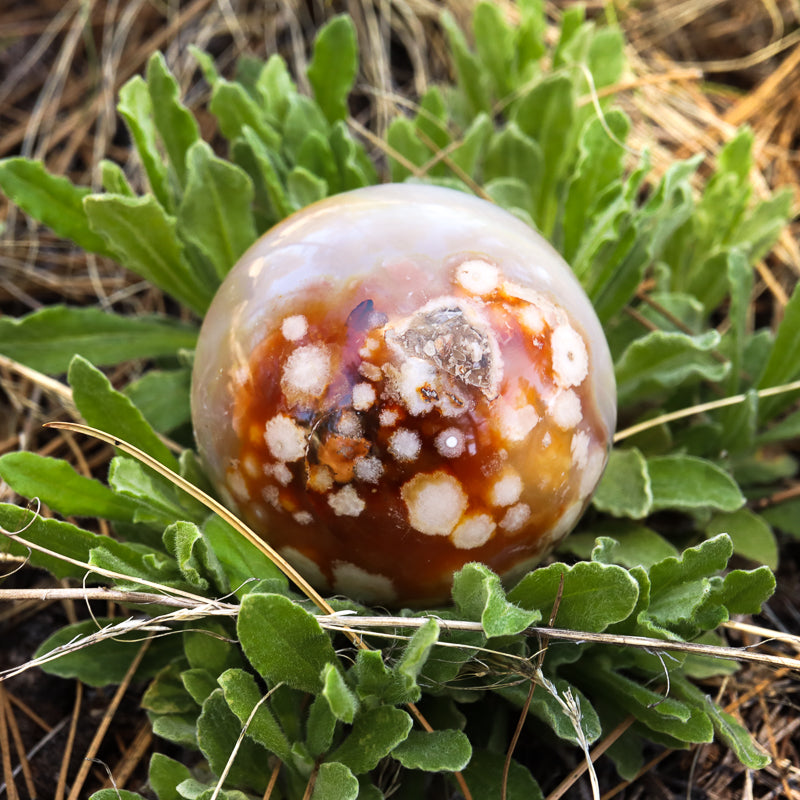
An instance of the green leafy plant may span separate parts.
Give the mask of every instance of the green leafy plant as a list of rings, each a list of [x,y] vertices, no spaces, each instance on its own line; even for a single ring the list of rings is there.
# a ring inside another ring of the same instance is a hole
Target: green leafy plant
[[[656,182],[647,155],[626,147],[630,119],[597,91],[619,82],[625,67],[621,32],[586,21],[578,7],[565,12],[555,48],[545,45],[541,2],[525,0],[518,26],[509,26],[495,3],[480,3],[475,12],[471,47],[451,17],[442,17],[456,76],[452,85],[430,87],[412,115],[397,114],[383,145],[392,181],[430,181],[486,196],[545,233],[572,265],[605,325],[615,362],[622,430],[591,509],[556,561],[531,572],[507,590],[487,567],[470,563],[454,579],[453,606],[376,620],[368,609],[341,597],[322,610],[296,590],[270,558],[172,479],[133,456],[129,444],[201,490],[208,486],[190,447],[177,456],[159,438],[189,422],[188,384],[199,319],[228,270],[260,233],[311,201],[379,181],[374,159],[348,125],[348,98],[359,66],[355,32],[348,17],[337,17],[319,32],[307,71],[312,97],[301,93],[278,55],[227,80],[206,53],[194,53],[210,88],[209,108],[228,147],[222,158],[203,139],[161,54],[121,89],[119,111],[127,124],[150,190],[138,196],[116,164],[103,163],[103,192],[91,193],[21,157],[0,161],[0,188],[24,211],[89,252],[115,259],[193,312],[194,323],[158,316],[125,317],[89,308],[50,307],[18,319],[0,318],[0,352],[35,371],[67,375],[75,406],[87,423],[106,432],[118,447],[105,484],[80,475],[64,462],[22,452],[0,457],[0,476],[20,495],[37,498],[60,516],[102,516],[115,530],[112,539],[13,505],[0,505],[1,548],[61,576],[112,586],[149,618],[109,619],[67,627],[42,645],[35,661],[51,672],[97,685],[120,681],[149,627],[175,633],[152,641],[136,675],[151,682],[142,700],[157,736],[199,752],[203,768],[195,770],[157,753],[150,762],[150,784],[159,799],[262,796],[273,779],[272,798],[380,798],[392,781],[398,797],[418,797],[442,780],[475,797],[541,798],[534,770],[503,756],[511,740],[495,709],[521,708],[542,736],[586,748],[624,722],[626,730],[608,752],[622,777],[637,773],[647,741],[679,749],[718,737],[751,769],[769,761],[739,722],[708,699],[691,679],[730,671],[732,662],[700,654],[683,643],[723,644],[713,632],[733,614],[757,613],[774,588],[777,548],[769,520],[747,504],[797,467],[788,453],[765,448],[800,429],[792,395],[772,390],[800,378],[800,295],[795,291],[778,332],[752,329],[746,307],[753,288],[752,264],[769,250],[791,210],[788,193],[757,201],[748,179],[753,135],[744,128],[721,150],[714,174],[695,189],[699,159],[677,162]],[[159,367],[118,392],[98,368],[134,358],[156,359]],[[664,510],[682,516],[680,534],[656,515]],[[733,555],[761,566],[729,569]],[[95,798],[139,796],[102,790]]]

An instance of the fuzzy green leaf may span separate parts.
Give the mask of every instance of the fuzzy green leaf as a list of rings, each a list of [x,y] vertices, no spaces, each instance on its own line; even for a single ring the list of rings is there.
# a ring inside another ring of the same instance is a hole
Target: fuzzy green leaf
[[[138,506],[136,502],[128,498],[117,495],[98,481],[80,475],[68,462],[27,452],[12,452],[0,457],[0,477],[20,495],[31,498],[37,497],[53,510],[65,516],[100,517],[111,520],[132,522]]]
[[[216,620],[209,619],[202,623],[196,623],[193,628],[184,632],[183,639],[185,656],[190,666],[194,668],[204,667],[218,675],[230,668],[236,668],[244,666],[244,661],[229,627]]]
[[[328,636],[321,628],[313,616],[287,598],[279,595],[250,593],[243,599],[238,621],[238,634],[246,656],[255,669],[272,685],[279,682],[304,691],[317,693],[323,689],[322,675],[325,664],[337,665],[336,656]]]
[[[163,528],[177,520],[188,520],[200,524],[206,515],[204,507],[177,488],[170,482],[132,458],[119,456],[112,460],[108,476],[109,486],[117,493],[136,499],[138,503],[134,521],[144,524]]]
[[[488,85],[488,75],[468,46],[462,30],[449,10],[445,10],[441,15],[440,22],[445,32],[448,42],[448,49],[454,65],[457,83],[467,103],[470,119],[481,112],[490,113],[491,109],[490,95]]]
[[[773,569],[777,568],[778,558],[778,549],[775,537],[770,527],[762,517],[745,508],[729,513],[718,513],[713,516],[706,526],[706,533],[710,536],[714,536],[720,533],[727,533],[733,542],[734,552],[744,557],[765,565]]]
[[[328,662],[323,669],[323,686],[322,695],[326,700],[335,718],[348,724],[352,723],[359,706],[358,699],[346,683],[340,671]]]
[[[92,229],[104,238],[111,253],[121,264],[157,286],[199,314],[204,313],[216,287],[201,283],[193,272],[177,234],[175,218],[168,215],[152,194],[138,199],[117,195],[92,195],[84,199],[84,207]]]
[[[334,762],[322,764],[319,769],[313,791],[310,800],[355,800],[360,796],[358,780],[349,768],[341,763]]]
[[[498,576],[482,563],[468,563],[454,577],[452,593],[453,599],[468,619],[480,620],[487,637],[514,635],[540,620],[541,616],[539,610],[533,610],[533,606],[522,608],[507,600]]]
[[[91,533],[69,523],[50,518],[43,518],[24,508],[10,504],[0,504],[0,552],[28,558],[31,564],[46,569],[58,578],[72,577],[79,579],[83,578],[87,571],[86,567],[71,564],[59,557],[67,558],[88,564],[91,549],[109,540],[105,537]],[[12,534],[17,534],[24,539],[51,551],[52,555],[34,549],[30,551]]]
[[[607,699],[635,716],[637,720],[656,732],[667,734],[681,742],[690,743],[710,742],[713,738],[713,729],[711,721],[706,713],[676,699],[659,693],[643,686],[631,679],[609,669],[597,666],[590,670],[587,665],[582,673],[597,692],[603,692]]]
[[[800,377],[800,284],[795,289],[783,312],[783,318],[777,332],[773,346],[758,382],[758,388],[762,389],[790,382]],[[769,420],[796,402],[796,393],[770,398],[761,399],[759,407],[759,416],[762,421]]]
[[[505,757],[502,753],[476,749],[464,773],[464,777],[474,797],[484,800],[544,800],[544,795],[528,769],[516,761],[511,761],[507,784],[507,794],[503,794]]]
[[[297,94],[297,89],[291,77],[285,61],[279,54],[273,54],[268,59],[261,70],[256,83],[256,88],[259,94],[263,98],[265,113],[279,123],[283,123],[292,98]]]
[[[203,534],[216,556],[224,566],[229,579],[233,585],[238,586],[253,579],[267,579],[280,582],[284,585],[289,586],[285,576],[265,554],[249,542],[238,532],[233,529],[228,523],[216,516],[211,516],[203,526]]]
[[[747,768],[756,770],[762,769],[772,762],[770,756],[758,746],[749,732],[736,718],[721,709],[709,696],[705,695],[695,686],[681,676],[676,676],[673,682],[674,687],[678,695],[687,701],[702,709],[710,718],[716,734],[726,746],[730,748]]]
[[[180,89],[176,80],[169,70],[163,55],[157,52],[152,55],[147,64],[146,77],[156,127],[163,143],[170,163],[181,186],[186,184],[187,169],[186,156],[192,145],[200,139],[199,126],[194,116],[180,101]]]
[[[128,181],[123,169],[117,164],[107,159],[102,159],[100,162],[102,187],[105,191],[132,197],[136,195]]]
[[[296,167],[288,174],[286,187],[290,201],[295,209],[303,208],[325,198],[328,194],[328,186],[326,181],[303,167]]]
[[[492,79],[494,95],[501,99],[511,92],[511,68],[515,53],[515,31],[505,18],[503,10],[493,3],[481,2],[475,7],[472,23],[476,53],[483,66],[488,72]]]
[[[616,563],[629,568],[639,565],[647,567],[668,557],[677,555],[677,549],[661,535],[643,525],[620,521],[605,525],[600,525],[572,533],[559,548],[586,560],[601,560],[593,553],[599,537],[612,540],[614,544],[604,551],[608,556],[603,563]]]
[[[386,667],[381,651],[358,650],[353,674],[356,679],[355,691],[365,706],[374,706],[380,703],[391,705],[418,701],[421,693],[414,677]]]
[[[570,138],[575,112],[574,85],[566,75],[554,74],[541,81],[522,98],[517,106],[515,119],[522,132],[538,142],[542,155],[542,172],[538,182],[538,205],[533,216],[538,228],[547,236],[552,232],[558,205],[557,183],[561,178],[571,150],[564,145]]]
[[[651,509],[652,497],[649,474],[646,461],[637,448],[615,449],[610,453],[608,464],[601,480],[592,498],[593,505],[598,509],[614,515],[640,519],[648,515]]]
[[[216,676],[206,669],[202,668],[195,668],[182,671],[180,675],[181,681],[189,694],[197,705],[202,705],[212,692],[217,689]]]
[[[422,627],[418,628],[406,646],[400,659],[395,668],[397,674],[406,678],[409,686],[414,685],[419,674],[427,661],[432,649],[439,639],[439,625],[436,619],[430,617]]]
[[[178,521],[169,526],[164,532],[164,544],[175,559],[183,577],[200,592],[212,591],[219,594],[227,594],[230,589],[227,578],[213,550],[209,547],[197,525],[186,521]]]
[[[168,171],[159,151],[152,104],[146,81],[138,75],[132,78],[120,89],[117,109],[124,119],[133,139],[137,151],[145,171],[152,192],[165,210],[170,211],[173,206],[168,187]]]
[[[218,681],[223,691],[226,703],[243,725],[247,724],[247,735],[284,761],[289,761],[291,757],[291,745],[277,720],[270,709],[268,703],[262,703],[254,714],[255,707],[262,701],[262,695],[252,674],[240,669],[229,669],[219,675]]]
[[[153,734],[188,749],[198,750],[196,725],[197,719],[197,713],[193,712],[189,714],[183,714],[156,716],[152,719]]]
[[[121,682],[142,645],[142,639],[137,634],[130,642],[119,638],[107,639],[77,649],[43,665],[44,672],[64,678],[77,678],[87,685],[98,687]],[[34,657],[38,658],[74,640],[96,633],[99,628],[122,621],[121,619],[97,618],[66,626],[47,638],[37,650]],[[136,681],[150,678],[167,663],[178,655],[180,644],[175,637],[162,637],[152,641],[136,673]]]
[[[786,533],[800,539],[800,499],[786,501],[766,509],[761,515],[768,523]]]
[[[765,565],[754,570],[733,570],[725,575],[721,591],[721,601],[731,614],[760,614],[763,610],[763,604],[771,597],[775,590],[776,582],[775,576],[770,568]]]
[[[242,724],[226,703],[222,689],[217,689],[211,694],[203,705],[202,712],[197,721],[197,741],[212,771],[217,775],[221,775],[229,760],[241,732]],[[253,739],[246,737],[241,741],[236,757],[228,774],[228,779],[231,783],[250,787],[260,795],[266,788],[268,773],[262,766],[267,762],[268,752]]]
[[[351,731],[341,745],[326,759],[331,762],[337,761],[346,765],[356,775],[368,772],[376,767],[379,761],[393,751],[396,746],[406,739],[412,726],[412,719],[405,711],[387,706],[380,707],[361,712],[356,718]]]
[[[555,622],[557,627],[600,632],[612,624],[627,618],[635,606],[638,596],[638,585],[626,570],[618,566],[593,562],[580,562],[572,566],[556,563],[529,573],[509,593],[509,599],[528,609],[536,609],[540,618],[549,619],[563,577],[563,588]]]
[[[0,353],[32,368],[48,374],[65,373],[73,356],[78,354],[98,365],[109,365],[136,358],[151,358],[173,354],[183,348],[194,348],[197,335],[197,327],[155,315],[125,316],[108,313],[96,308],[70,308],[56,304],[19,318],[0,317]]]
[[[421,731],[411,731],[405,741],[401,742],[392,752],[391,756],[408,769],[416,769],[432,772],[446,771],[451,772],[463,770],[469,762],[472,752],[470,741],[463,732],[456,730],[436,730],[431,732]]]
[[[634,341],[625,351],[615,367],[619,403],[629,403],[662,392],[664,388],[673,389],[692,377],[701,377],[710,381],[720,381],[728,372],[728,364],[717,361],[711,353],[720,343],[720,334],[712,330],[698,336],[690,336],[682,333],[658,331],[651,332]]]
[[[90,189],[73,185],[68,179],[50,174],[41,162],[19,157],[0,160],[0,189],[27,214],[50,228],[58,235],[71,240],[86,251],[108,256],[109,250],[104,239],[91,229],[82,201],[90,194]]]
[[[258,137],[260,142],[270,149],[280,148],[281,137],[265,117],[262,109],[256,101],[241,84],[220,79],[214,84],[209,109],[217,119],[220,131],[225,138],[232,142],[244,133],[245,128],[251,129]]]
[[[558,737],[575,745],[580,743],[573,721],[561,704],[550,691],[540,686],[534,693],[529,710],[530,715],[546,724]],[[580,709],[580,726],[584,736],[589,743],[596,741],[601,734],[602,730],[598,715],[588,697],[575,686],[560,678],[552,681],[551,688],[555,690],[562,702],[569,692],[577,702]],[[499,689],[497,693],[519,708],[522,708],[527,699],[529,688],[527,682],[517,685]]]
[[[140,794],[128,790],[115,788],[110,788],[102,789],[93,793],[88,800],[145,800]]]
[[[562,222],[564,244],[562,250],[563,255],[569,262],[577,251],[580,242],[594,220],[600,195],[606,192],[612,184],[620,183],[623,172],[624,145],[630,126],[630,121],[622,112],[614,110],[607,113],[603,121],[595,118],[583,129],[579,142],[579,157],[569,184]]]
[[[177,470],[179,465],[177,460],[159,438],[138,410],[125,395],[114,390],[106,376],[81,356],[76,356],[69,366],[68,379],[73,391],[73,399],[81,414],[88,424],[120,438],[144,451],[171,469]]]
[[[310,757],[316,758],[329,750],[332,745],[337,726],[337,720],[332,711],[330,706],[324,697],[318,695],[311,703],[306,723],[306,733],[305,746]]]
[[[724,511],[733,511],[741,507],[745,501],[737,484],[729,474],[711,462],[691,456],[681,455],[671,455],[648,459],[647,463],[653,499],[652,508],[658,510],[670,508],[677,509],[709,508]]]
[[[167,433],[189,422],[191,418],[189,398],[191,383],[191,369],[186,367],[172,370],[150,369],[140,378],[126,385],[122,391],[142,413],[145,418],[154,429],[162,433]],[[87,357],[93,364],[97,362]]]
[[[748,331],[750,298],[753,288],[753,271],[744,254],[740,250],[735,250],[728,255],[727,270],[727,278],[730,290],[730,306],[728,315],[731,325],[729,337],[732,341],[731,356],[731,372],[728,384],[728,389],[731,394],[738,392],[741,375],[742,364]]]
[[[523,194],[525,199],[519,206],[533,216],[538,207],[544,174],[544,158],[540,144],[533,138],[524,133],[513,120],[500,133],[493,135],[490,139],[483,167],[484,182],[488,184],[499,178],[513,178],[522,182],[527,190]]]
[[[723,534],[708,540],[695,547],[687,548],[680,556],[667,558],[651,567],[649,574],[650,585],[650,604],[646,611],[646,618],[663,627],[680,630],[688,636],[697,632],[696,613],[709,597],[711,589],[710,578],[725,568],[732,553],[731,539]],[[717,608],[723,598],[718,598]]]
[[[391,123],[387,132],[387,143],[390,148],[390,161],[391,177],[394,182],[400,182],[416,173],[415,167],[421,167],[430,157],[430,151],[418,138],[413,122],[405,117],[396,117]],[[394,153],[398,154],[403,157],[403,161],[394,157]]]
[[[307,73],[316,100],[329,122],[344,119],[348,116],[347,98],[354,83],[358,68],[358,50],[354,23],[348,15],[340,15],[333,18],[320,29],[314,43],[312,58]]]
[[[192,242],[211,259],[219,280],[223,279],[245,251],[257,239],[251,209],[254,193],[253,185],[248,175],[239,167],[215,156],[207,144],[200,141],[191,146],[187,153],[187,176],[186,187],[178,213],[178,232],[184,239]]]
[[[187,691],[181,679],[186,666],[181,660],[176,660],[162,668],[150,683],[145,691],[141,701],[142,708],[158,715],[165,715],[199,713],[198,705]]]
[[[353,140],[344,121],[338,121],[332,127],[329,139],[330,145],[339,173],[339,183],[342,191],[346,191],[377,183],[378,179],[373,163],[362,146]],[[464,147],[467,147],[466,136]]]
[[[191,774],[189,768],[184,764],[157,752],[151,756],[149,768],[149,783],[159,800],[182,800],[177,790],[177,786],[183,781],[189,778]]]

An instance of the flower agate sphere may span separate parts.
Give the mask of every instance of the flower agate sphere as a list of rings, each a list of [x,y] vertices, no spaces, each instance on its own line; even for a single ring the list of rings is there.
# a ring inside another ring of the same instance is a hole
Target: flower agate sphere
[[[246,253],[224,281],[204,321],[197,348],[192,387],[192,410],[197,442],[208,473],[227,504],[320,589],[378,604],[419,605],[448,599],[453,575],[465,562],[480,561],[508,578],[533,566],[575,526],[604,468],[615,419],[615,385],[607,344],[590,303],[566,263],[541,237],[512,215],[484,201],[453,190],[409,184],[362,188],[312,205],[274,227]]]

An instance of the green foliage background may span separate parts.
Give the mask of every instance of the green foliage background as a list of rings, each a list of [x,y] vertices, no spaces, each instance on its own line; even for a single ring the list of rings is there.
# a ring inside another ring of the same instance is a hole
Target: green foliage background
[[[158,736],[200,752],[208,770],[192,770],[158,753],[151,761],[151,785],[160,800],[210,798],[224,772],[223,798],[260,797],[277,760],[283,765],[275,797],[301,798],[313,775],[315,800],[383,797],[379,765],[389,759],[401,772],[396,797],[418,797],[432,782],[462,770],[475,798],[498,796],[508,731],[495,721],[497,705],[523,706],[539,640],[525,636],[526,627],[547,621],[560,590],[559,627],[687,641],[718,641],[713,631],[733,614],[757,613],[773,590],[778,551],[770,521],[800,533],[785,511],[760,516],[749,504],[797,469],[793,458],[773,445],[800,432],[800,411],[786,416],[794,395],[763,396],[763,390],[800,378],[800,293],[793,294],[778,333],[753,329],[748,312],[755,261],[766,255],[791,211],[788,192],[757,201],[749,181],[753,135],[744,128],[722,149],[714,174],[696,190],[699,159],[678,162],[653,183],[648,156],[625,146],[631,120],[595,91],[619,82],[625,68],[621,31],[587,22],[578,7],[565,12],[556,47],[546,47],[541,1],[522,0],[519,25],[511,27],[493,3],[479,3],[468,35],[446,13],[442,19],[454,65],[455,83],[430,87],[413,115],[398,115],[387,129],[385,158],[370,152],[348,126],[348,99],[359,68],[352,21],[338,16],[319,32],[307,71],[312,97],[300,93],[281,57],[243,61],[233,80],[221,76],[208,54],[194,52],[211,91],[208,106],[228,147],[221,157],[204,141],[161,54],[121,89],[119,103],[150,188],[139,196],[116,163],[103,162],[103,192],[95,193],[48,173],[39,162],[14,157],[0,162],[0,187],[21,209],[86,250],[115,259],[195,313],[191,324],[160,316],[122,317],[91,308],[50,307],[19,319],[0,318],[0,353],[41,372],[66,375],[83,419],[134,445],[203,488],[206,482],[191,448],[176,459],[157,434],[179,432],[189,421],[191,359],[200,319],[224,276],[255,238],[295,210],[330,195],[380,181],[424,181],[484,194],[546,235],[573,266],[605,326],[615,364],[621,423],[627,425],[725,396],[744,395],[735,405],[652,427],[616,446],[590,511],[565,545],[563,560],[535,570],[507,591],[485,566],[468,564],[455,579],[452,607],[437,609],[423,628],[395,628],[396,644],[366,637],[373,649],[359,650],[319,626],[318,612],[261,553],[165,479],[122,453],[112,460],[106,485],[79,475],[66,463],[23,452],[0,457],[0,476],[21,495],[37,497],[61,515],[105,517],[118,535],[113,539],[0,504],[0,526],[31,541],[72,560],[33,550],[29,559],[60,577],[84,578],[86,565],[123,574],[118,588],[162,587],[212,598],[234,592],[240,603],[236,619],[203,619],[153,642],[139,676],[152,679],[143,701]],[[596,645],[552,642],[529,710],[543,739],[593,743],[630,713],[637,721],[608,752],[623,778],[636,774],[646,741],[681,748],[718,737],[750,768],[768,763],[742,726],[714,705],[690,680],[731,669],[727,663]],[[48,671],[98,685],[120,680],[138,645],[110,639],[48,663]],[[136,358],[152,359],[157,368],[119,392],[97,368]],[[512,762],[508,798],[542,797],[529,766]],[[64,629],[42,645],[42,654],[94,628],[84,623]],[[447,633],[435,619],[479,621],[484,632]],[[414,727],[409,702],[437,722],[433,733]],[[654,513],[677,512],[688,524],[676,535]],[[3,537],[0,549],[27,556],[24,542]],[[654,284],[648,305],[636,294],[645,276]],[[579,720],[564,710],[568,692],[580,702]],[[733,555],[756,563],[754,569],[727,569]],[[339,600],[336,609],[363,611],[356,603]],[[651,327],[644,328],[623,310],[634,309]],[[669,695],[657,690],[669,673]]]

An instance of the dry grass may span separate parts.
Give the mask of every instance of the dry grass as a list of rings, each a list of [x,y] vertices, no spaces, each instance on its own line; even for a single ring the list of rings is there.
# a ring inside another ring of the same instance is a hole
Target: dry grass
[[[380,136],[398,103],[412,101],[430,84],[447,76],[448,69],[438,15],[447,4],[461,21],[469,19],[470,0],[305,0],[192,0],[163,3],[141,0],[5,0],[0,11],[0,157],[21,153],[43,159],[50,169],[88,185],[97,182],[96,166],[102,156],[122,164],[136,184],[137,171],[114,107],[117,89],[158,49],[164,50],[191,106],[200,108],[204,90],[186,46],[193,43],[213,53],[224,72],[244,53],[262,57],[280,51],[301,74],[314,30],[334,13],[347,9],[356,21],[363,58],[355,121]],[[800,0],[618,0],[611,6],[589,1],[589,14],[616,17],[628,35],[629,75],[613,92],[633,121],[631,148],[651,148],[656,176],[676,159],[703,152],[710,167],[721,145],[741,123],[751,125],[757,137],[753,183],[760,194],[784,185],[793,186],[800,205]],[[37,769],[57,798],[78,797],[77,771],[82,755],[100,752],[110,772],[86,761],[84,791],[101,785],[136,786],[152,742],[147,725],[125,702],[113,720],[111,714],[124,695],[85,694],[80,687],[61,703],[45,702],[36,680],[0,684],[0,781],[8,798],[34,796]],[[747,724],[773,756],[773,766],[755,775],[744,771],[732,755],[716,745],[697,748],[690,756],[660,755],[631,787],[608,788],[604,797],[671,797],[668,776],[678,770],[689,774],[694,798],[799,797],[797,688],[786,673],[753,666],[708,689]],[[165,298],[112,263],[77,252],[1,205],[6,231],[0,243],[0,313],[19,315],[57,301],[103,307],[133,314],[165,308]],[[66,458],[86,475],[101,473],[111,451],[103,444],[65,432],[42,432],[43,421],[71,416],[63,392],[0,361],[0,453],[21,448]],[[0,629],[5,643],[0,656],[2,668],[39,638],[78,616],[70,598],[47,604],[23,602],[0,608]],[[776,322],[800,274],[800,224],[794,223],[759,269],[756,310]],[[772,627],[800,629],[797,550],[786,553]],[[27,569],[5,584],[33,587],[48,580]],[[759,637],[743,626],[729,632],[733,644],[750,645]],[[122,368],[110,378],[119,383],[137,374],[137,365]],[[571,0],[545,3],[552,21]],[[201,113],[202,133],[213,137],[213,119]],[[774,642],[775,655],[798,655]],[[499,2],[513,18],[514,2]],[[12,499],[0,482],[0,501]],[[0,562],[3,575],[18,566]]]

